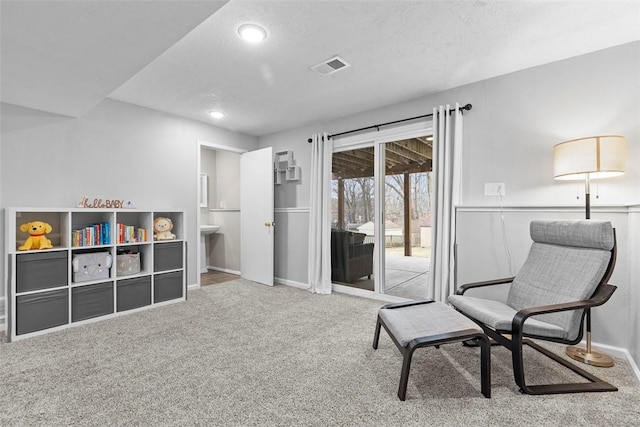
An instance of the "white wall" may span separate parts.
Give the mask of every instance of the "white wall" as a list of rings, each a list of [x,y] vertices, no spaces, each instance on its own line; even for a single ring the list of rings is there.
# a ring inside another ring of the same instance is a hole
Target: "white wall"
[[[197,169],[198,139],[250,150],[257,148],[257,138],[211,126],[198,122],[111,100],[105,100],[81,118],[70,118],[9,105],[2,103],[1,132],[0,207],[73,207],[84,194],[90,197],[130,199],[141,209],[181,209],[185,211],[188,251],[188,284],[196,284],[196,257],[199,233],[196,217],[198,206],[197,188],[198,176]],[[0,270],[4,278],[4,262]],[[3,246],[1,255],[6,258]]]
[[[241,154],[223,150],[216,153],[216,171],[215,175],[216,183],[216,194],[215,205],[211,208],[232,209],[240,209],[240,166]]]
[[[496,206],[495,197],[484,197],[483,188],[485,182],[504,182],[506,186],[505,205],[531,207],[574,207],[577,216],[584,205],[584,198],[576,200],[576,193],[584,190],[580,184],[554,181],[552,175],[552,149],[555,144],[568,139],[599,134],[621,134],[626,136],[629,148],[627,173],[623,176],[597,182],[599,198],[592,201],[594,206],[621,205],[623,210],[628,206],[640,203],[640,128],[637,123],[640,111],[640,41],[452,89],[433,95],[328,122],[317,123],[260,138],[260,147],[273,146],[275,151],[293,150],[297,163],[303,168],[300,183],[283,185],[276,189],[276,209],[281,208],[288,221],[278,220],[278,233],[286,237],[276,239],[276,277],[305,283],[307,279],[307,263],[291,263],[291,253],[307,253],[308,215],[290,207],[309,208],[310,147],[306,140],[314,133],[324,131],[331,134],[394,120],[430,113],[434,106],[456,103],[470,103],[474,106],[464,117],[463,206]],[[610,329],[598,336],[597,341],[627,347],[636,360],[640,360],[640,342],[636,325],[632,336],[627,325],[640,309],[639,292],[632,287],[640,282],[637,267],[629,269],[629,265],[637,264],[637,252],[631,249],[640,247],[638,220],[628,226],[616,213],[616,221],[627,236],[620,236],[627,242],[619,254],[618,265],[614,276],[620,288],[607,313],[622,308],[615,316],[615,321],[605,327]],[[460,267],[459,277],[479,281],[495,271],[484,267]],[[494,259],[501,258],[503,250],[499,241],[487,246],[478,235],[475,241],[472,236],[469,244],[479,247]],[[510,227],[519,227],[522,222],[513,222]],[[595,318],[601,328],[603,318]]]

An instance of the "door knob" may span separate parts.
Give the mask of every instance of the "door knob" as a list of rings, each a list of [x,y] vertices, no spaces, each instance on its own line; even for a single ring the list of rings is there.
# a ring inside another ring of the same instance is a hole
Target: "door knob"
[[[263,224],[267,227],[270,227],[275,226],[275,222],[270,222],[268,221]]]

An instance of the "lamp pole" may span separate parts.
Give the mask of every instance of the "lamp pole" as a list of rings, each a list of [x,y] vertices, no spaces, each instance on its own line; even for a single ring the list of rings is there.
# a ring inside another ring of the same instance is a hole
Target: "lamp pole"
[[[585,177],[585,209],[586,219],[589,220],[590,218],[590,206],[591,208],[590,201],[590,174],[586,172]]]
[[[614,360],[609,355],[598,352],[592,351],[591,338],[591,308],[586,308],[586,348],[571,346],[566,348],[565,353],[572,358],[586,364],[601,367],[610,367],[614,366]],[[585,173],[585,216],[588,221],[590,218],[590,173]]]
[[[586,219],[590,220],[590,180],[592,173],[595,179],[620,175],[624,173],[626,160],[626,139],[619,135],[600,135],[566,141],[555,145],[553,149],[554,157],[554,179],[581,179],[584,175],[585,183],[585,209]],[[614,365],[613,359],[608,355],[592,351],[591,344],[591,310],[586,308],[586,349],[572,346],[566,348],[566,354],[572,358],[586,364],[603,367],[609,367]]]

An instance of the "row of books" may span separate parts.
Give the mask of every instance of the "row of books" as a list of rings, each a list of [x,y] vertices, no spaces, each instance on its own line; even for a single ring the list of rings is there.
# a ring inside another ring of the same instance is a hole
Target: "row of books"
[[[107,245],[111,245],[111,227],[109,221],[104,223],[94,224],[81,229],[72,230],[71,237],[71,243],[73,247]],[[127,243],[147,242],[147,232],[145,229],[121,223],[116,223],[117,228],[116,243],[120,244]]]
[[[105,223],[94,224],[81,229],[72,230],[71,239],[71,243],[73,247],[103,245],[111,244],[110,222],[103,222]]]
[[[117,244],[126,243],[130,243],[147,242],[147,233],[146,229],[134,227],[136,226],[126,225],[122,223],[117,223]]]

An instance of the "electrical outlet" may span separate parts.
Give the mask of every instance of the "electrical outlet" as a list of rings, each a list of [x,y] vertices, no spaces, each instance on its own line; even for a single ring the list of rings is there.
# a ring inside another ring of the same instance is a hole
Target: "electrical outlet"
[[[484,195],[487,196],[504,196],[505,194],[505,183],[485,183],[484,186]]]

